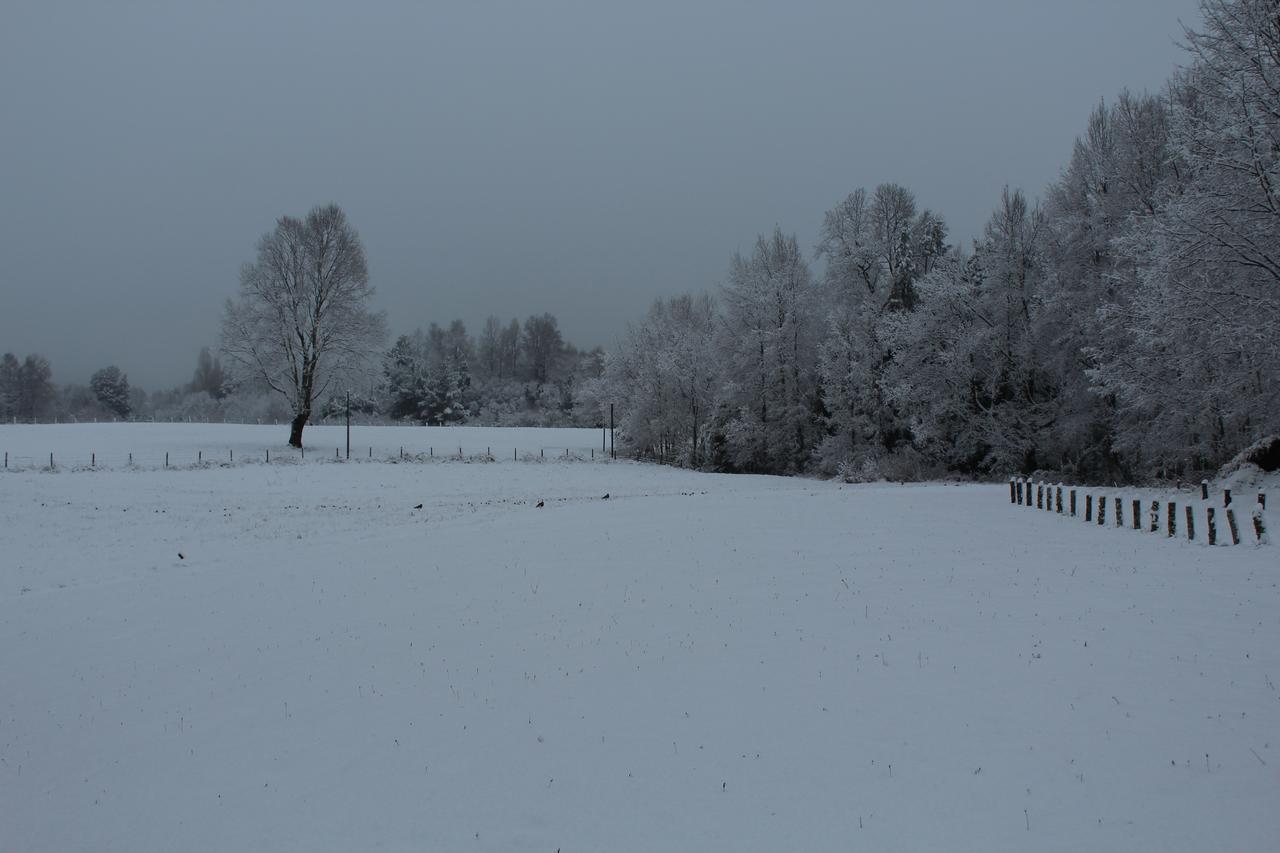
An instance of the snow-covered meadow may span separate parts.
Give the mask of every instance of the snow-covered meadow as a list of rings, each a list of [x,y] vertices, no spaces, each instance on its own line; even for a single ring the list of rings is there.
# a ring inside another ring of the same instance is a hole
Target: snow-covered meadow
[[[25,851],[314,850],[1127,850],[1272,850],[1280,828],[1280,566],[1275,546],[1213,548],[1011,506],[1006,485],[850,485],[799,479],[709,475],[627,462],[510,460],[513,445],[534,452],[551,439],[507,430],[476,444],[507,448],[497,464],[267,464],[7,471],[0,486],[0,849]],[[162,453],[160,425],[77,427],[110,451]],[[72,432],[1,426],[0,441],[45,455]],[[240,427],[192,427],[190,445],[250,452]],[[331,459],[336,437],[307,431]],[[598,449],[599,432],[586,432],[580,447]],[[286,433],[273,427],[272,460]]]

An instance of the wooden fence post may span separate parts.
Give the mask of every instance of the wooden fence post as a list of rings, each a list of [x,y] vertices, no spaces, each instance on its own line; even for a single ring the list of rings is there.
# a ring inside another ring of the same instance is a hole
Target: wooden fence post
[[[1036,507],[1039,509],[1043,509],[1043,498],[1044,486],[1042,482],[1037,485],[1036,500]]]
[[[1132,502],[1132,525],[1134,530],[1141,530],[1140,515],[1141,515],[1140,500],[1134,499]]]
[[[1074,488],[1069,491],[1069,513],[1071,517],[1077,517],[1077,493]]]
[[[1201,480],[1201,500],[1208,500],[1208,480]]]
[[[1232,499],[1231,496],[1231,489],[1224,489],[1224,500],[1223,507],[1230,507]]]
[[[1240,545],[1239,533],[1233,509],[1229,507],[1225,510],[1228,525],[1233,545]]]
[[[1016,499],[1013,503],[1020,505],[1022,502],[1022,492],[1023,486],[1021,478],[1017,478],[1015,482],[1011,484],[1011,489],[1016,491]]]
[[[1187,535],[1188,541],[1194,541],[1195,537],[1194,514],[1192,506],[1188,505],[1185,509],[1185,513],[1187,530]]]
[[[1015,503],[1015,485],[1014,478],[1010,478],[1009,482],[1010,494],[1010,500],[1011,504]]]
[[[1063,514],[1063,488],[1061,484],[1059,484],[1056,489],[1056,510],[1057,514]]]
[[[1269,541],[1265,524],[1264,512],[1265,508],[1265,503],[1259,502],[1252,514],[1252,518],[1255,534],[1256,544],[1260,545],[1265,544]]]
[[[1151,506],[1149,520],[1149,532],[1154,533],[1158,531],[1159,515],[1159,509],[1160,505],[1158,500],[1153,500]]]
[[[1208,544],[1212,546],[1216,544],[1216,533],[1215,512],[1213,507],[1206,507],[1207,517],[1207,530]]]
[[[1176,502],[1171,501],[1167,505],[1166,530],[1167,536],[1171,538],[1176,535],[1177,521],[1176,510],[1177,506]]]
[[[1105,521],[1107,502],[1107,496],[1103,495],[1099,496],[1098,505],[1097,524],[1102,527],[1105,523]]]
[[[1093,498],[1091,494],[1086,494],[1085,499],[1085,510],[1084,519],[1086,523],[1092,522],[1092,510]]]

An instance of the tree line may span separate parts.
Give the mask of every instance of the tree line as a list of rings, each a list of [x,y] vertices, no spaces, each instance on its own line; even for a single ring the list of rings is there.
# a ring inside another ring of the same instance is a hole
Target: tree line
[[[808,250],[780,229],[758,237],[751,251],[733,256],[720,291],[658,300],[612,352],[581,351],[565,342],[549,313],[507,323],[491,316],[474,339],[460,321],[401,336],[387,349],[385,316],[371,310],[372,289],[359,236],[336,205],[316,207],[303,218],[281,217],[241,272],[239,295],[225,306],[219,358],[203,351],[189,386],[145,398],[113,367],[88,389],[53,390],[47,360],[6,356],[0,368],[0,416],[28,419],[80,399],[122,416],[169,415],[290,420],[290,441],[299,445],[306,422],[352,405],[360,414],[426,424],[599,425],[612,407],[619,413],[619,447],[639,457],[720,471],[838,474],[853,479],[999,475],[1050,470],[1081,479],[1129,480],[1210,470],[1262,435],[1280,432],[1280,23],[1273,0],[1201,0],[1202,25],[1185,31],[1187,62],[1157,95],[1125,93],[1093,110],[1059,179],[1036,202],[1007,187],[972,246],[950,244],[945,220],[895,182],[853,191],[825,213],[817,244]]]
[[[1158,94],[1124,93],[1094,109],[1061,176],[1035,204],[1018,189],[1005,189],[980,236],[969,248],[948,244],[946,223],[897,183],[856,190],[825,214],[817,246],[809,253],[781,230],[759,237],[750,253],[732,257],[725,285],[714,295],[659,300],[606,361],[604,376],[585,391],[598,402],[616,401],[622,418],[620,442],[640,456],[716,470],[786,473],[813,471],[858,478],[917,478],[953,472],[973,476],[1052,470],[1083,479],[1127,480],[1213,469],[1261,435],[1280,431],[1280,20],[1269,0],[1203,0],[1203,26],[1185,31],[1188,61]]]

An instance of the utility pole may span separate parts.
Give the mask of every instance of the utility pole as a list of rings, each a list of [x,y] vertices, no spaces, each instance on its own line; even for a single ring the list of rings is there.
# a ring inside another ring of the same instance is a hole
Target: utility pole
[[[348,389],[346,393],[346,459],[350,460],[350,393]]]

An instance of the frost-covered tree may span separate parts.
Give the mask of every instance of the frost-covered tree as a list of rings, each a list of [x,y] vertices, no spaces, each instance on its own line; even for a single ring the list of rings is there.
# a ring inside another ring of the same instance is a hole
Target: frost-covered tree
[[[825,467],[831,469],[893,450],[910,436],[907,425],[896,410],[883,378],[892,354],[880,335],[881,321],[887,314],[912,310],[919,303],[915,283],[932,269],[947,248],[945,222],[929,211],[917,212],[914,194],[897,184],[883,184],[870,194],[859,188],[825,215],[816,254],[825,264],[823,288],[827,327],[820,351],[820,372],[824,404],[828,414],[829,434],[818,453]]]
[[[302,220],[285,216],[259,241],[256,259],[241,270],[239,299],[227,301],[223,319],[222,349],[235,371],[262,382],[285,398],[292,411],[289,444],[301,447],[303,429],[311,417],[313,405],[360,370],[386,337],[384,315],[369,310],[373,295],[363,244],[342,210],[335,205],[316,207]]]
[[[385,410],[392,419],[412,419],[425,421],[424,415],[428,394],[427,359],[423,334],[419,331],[411,335],[401,335],[383,358],[383,376],[386,399]]]
[[[1131,299],[1109,299],[1100,315],[1104,329],[1092,350],[1095,363],[1088,373],[1099,390],[1117,402],[1117,447],[1143,469],[1211,468],[1260,435],[1280,429],[1280,240],[1280,16],[1269,0],[1203,0],[1203,28],[1185,33],[1192,61],[1170,84],[1167,168],[1178,175],[1121,245],[1134,261],[1136,284]]]
[[[1100,347],[1123,348],[1131,332],[1123,324],[1106,326],[1099,309],[1104,305],[1128,305],[1138,290],[1139,265],[1130,240],[1177,190],[1181,171],[1169,150],[1168,99],[1122,92],[1113,104],[1100,104],[1092,113],[1061,178],[1049,187],[1046,197],[1043,249],[1046,285],[1034,335],[1041,344],[1042,360],[1058,387],[1056,415],[1046,443],[1053,448],[1053,465],[1078,476],[1125,477],[1126,458],[1116,452],[1115,437],[1120,422],[1114,393],[1098,393],[1088,374],[1098,363]]]
[[[795,472],[804,468],[819,432],[816,335],[819,327],[815,313],[817,295],[809,269],[793,236],[786,236],[777,228],[770,237],[760,236],[750,257],[734,254],[722,296],[725,315],[720,337],[720,351],[725,377],[723,397],[725,403],[717,427],[721,434],[723,458],[717,461],[742,471]]]
[[[90,388],[97,403],[117,417],[128,418],[132,410],[130,388],[127,377],[118,367],[112,365],[96,371],[90,379]]]
[[[707,460],[711,418],[721,381],[714,344],[717,315],[711,297],[685,295],[655,302],[642,322],[631,326],[622,344],[606,359],[602,384],[588,384],[584,393],[606,412],[609,403],[616,403],[620,445],[635,454],[696,467]]]

